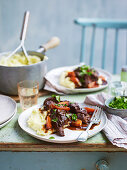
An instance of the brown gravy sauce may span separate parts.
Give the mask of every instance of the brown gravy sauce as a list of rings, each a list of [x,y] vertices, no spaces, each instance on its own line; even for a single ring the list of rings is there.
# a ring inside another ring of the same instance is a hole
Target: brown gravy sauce
[[[82,126],[81,127],[77,127],[71,126],[65,127],[71,130],[86,130],[88,125],[89,124],[82,124]],[[93,124],[90,129],[90,130],[94,129],[94,127],[99,125],[101,123],[97,124]]]

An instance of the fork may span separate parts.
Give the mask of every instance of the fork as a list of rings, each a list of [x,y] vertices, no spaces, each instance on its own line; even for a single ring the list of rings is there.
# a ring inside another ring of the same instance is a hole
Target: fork
[[[90,120],[90,123],[85,131],[84,131],[78,136],[77,141],[86,141],[88,137],[88,132],[89,130],[93,124],[99,124],[102,111],[102,109],[98,107],[96,107],[94,112]]]

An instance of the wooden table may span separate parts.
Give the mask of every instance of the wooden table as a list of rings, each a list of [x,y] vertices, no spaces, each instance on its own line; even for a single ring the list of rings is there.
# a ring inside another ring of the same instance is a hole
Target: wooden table
[[[41,141],[34,138],[25,133],[19,126],[17,120],[21,112],[20,104],[18,102],[17,107],[18,105],[18,110],[16,115],[12,121],[7,125],[0,130],[0,151],[11,151],[26,152],[30,151],[35,152],[45,152],[65,152],[66,155],[66,152],[84,152],[84,159],[86,156],[85,152],[91,152],[91,154],[96,153],[101,152],[104,154],[108,154],[106,153],[110,152],[114,153],[123,152],[124,155],[127,151],[126,149],[117,147],[112,145],[108,140],[105,135],[101,132],[89,139],[85,142],[81,142],[68,144],[55,144]],[[77,95],[73,95],[61,96],[61,99],[65,99],[73,101],[83,102],[85,98],[86,94],[75,94]],[[39,103],[42,103],[47,96],[44,96],[39,98]],[[119,78],[118,76],[114,76],[113,79],[118,80]],[[107,88],[103,91],[107,92]],[[96,155],[96,159],[98,158]],[[25,154],[24,157],[26,156]]]

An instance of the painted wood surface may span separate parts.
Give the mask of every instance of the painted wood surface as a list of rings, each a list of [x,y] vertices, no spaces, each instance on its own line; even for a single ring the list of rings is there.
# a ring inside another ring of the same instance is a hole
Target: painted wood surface
[[[126,170],[127,164],[127,160],[126,162],[127,157],[127,153],[120,153],[100,152],[61,152],[63,153],[57,152],[19,152],[0,152],[0,169],[3,170],[96,170],[96,162],[99,160],[104,159],[108,162],[110,170]]]

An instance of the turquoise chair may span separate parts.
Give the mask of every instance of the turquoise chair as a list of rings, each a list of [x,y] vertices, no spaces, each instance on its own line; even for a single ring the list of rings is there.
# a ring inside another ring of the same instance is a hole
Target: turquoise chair
[[[93,27],[92,38],[91,44],[90,59],[90,66],[93,66],[94,51],[95,37],[96,28],[103,28],[104,30],[103,46],[102,55],[102,59],[101,68],[105,68],[106,50],[107,32],[108,29],[115,29],[115,37],[114,50],[113,69],[113,73],[116,74],[117,63],[118,41],[118,37],[119,29],[127,29],[127,19],[126,21],[118,20],[94,19],[79,18],[74,20],[75,24],[82,26],[82,33],[81,44],[80,61],[81,62],[85,61],[85,29],[87,27]],[[127,59],[126,60],[127,62]]]

